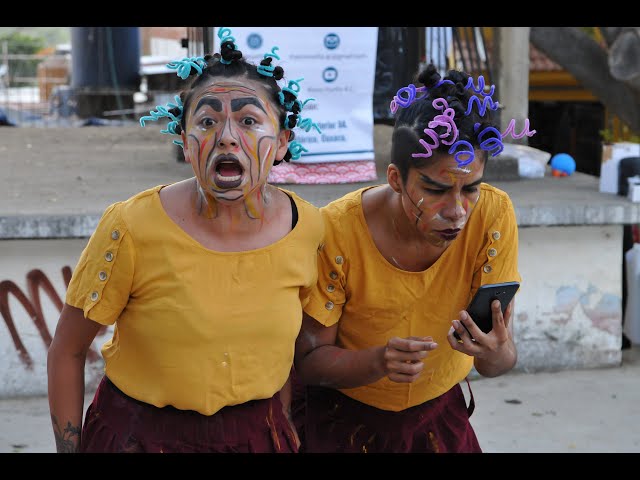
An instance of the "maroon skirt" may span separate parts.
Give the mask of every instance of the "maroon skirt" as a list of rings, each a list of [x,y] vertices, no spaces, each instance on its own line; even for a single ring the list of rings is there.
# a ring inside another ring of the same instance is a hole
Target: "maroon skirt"
[[[112,453],[122,452],[143,453],[223,453],[227,452],[246,453],[296,453],[297,449],[294,432],[282,409],[278,392],[270,399],[254,400],[238,405],[225,407],[210,416],[187,410],[180,410],[170,406],[160,408],[131,398],[121,391],[104,376],[87,411],[82,431],[80,451]]]
[[[473,394],[468,408],[460,385],[456,384],[452,389],[440,396],[424,403],[398,412],[382,410],[357,401],[334,389],[312,386],[302,387],[296,384],[293,390],[292,414],[302,443],[299,451],[313,453],[481,453],[481,449],[469,419],[474,407]]]

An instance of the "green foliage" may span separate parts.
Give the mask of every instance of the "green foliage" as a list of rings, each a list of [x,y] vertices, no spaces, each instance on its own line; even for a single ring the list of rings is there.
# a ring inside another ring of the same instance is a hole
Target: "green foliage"
[[[35,54],[45,46],[45,42],[42,38],[33,36],[19,32],[11,32],[11,33],[0,35],[0,43],[7,41],[8,51],[9,54]]]
[[[631,133],[629,129],[623,126],[622,132],[617,135],[610,129],[599,130],[599,133],[602,139],[603,143],[608,144],[619,142],[623,142],[640,143],[640,135],[635,134]]]
[[[4,53],[4,45],[6,44],[7,48],[6,52],[10,55],[33,55],[45,47],[45,41],[41,38],[15,31],[0,35],[0,45]],[[14,79],[17,77],[36,77],[37,67],[39,60],[35,59],[31,60],[13,59],[9,59],[8,63],[9,73],[9,85],[14,87]]]
[[[608,129],[603,129],[605,130],[600,130],[599,133],[604,143],[607,144],[613,143],[614,139],[614,134],[612,130]]]
[[[0,27],[0,37],[17,32],[36,38],[41,38],[44,42],[46,47],[54,47],[59,44],[70,43],[71,31],[71,27]]]

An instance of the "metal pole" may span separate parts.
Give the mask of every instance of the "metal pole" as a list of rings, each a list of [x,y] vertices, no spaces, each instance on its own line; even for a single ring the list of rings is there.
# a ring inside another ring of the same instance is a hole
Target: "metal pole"
[[[214,47],[214,37],[213,33],[214,27],[201,27],[202,29],[203,46],[204,54],[209,54],[213,53]]]

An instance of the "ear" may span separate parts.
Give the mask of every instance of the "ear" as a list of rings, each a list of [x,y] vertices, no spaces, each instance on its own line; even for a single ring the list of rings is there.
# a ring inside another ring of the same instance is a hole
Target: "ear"
[[[191,163],[190,154],[189,156],[189,151],[186,134],[184,132],[181,132],[181,139],[183,143],[183,148],[182,146],[184,159],[186,163]]]
[[[286,129],[282,129],[279,134],[278,139],[277,149],[275,159],[278,160],[282,160],[287,152],[289,145],[289,138],[292,130]]]
[[[400,172],[395,164],[392,163],[387,166],[387,180],[391,188],[397,193],[402,193],[402,181]]]

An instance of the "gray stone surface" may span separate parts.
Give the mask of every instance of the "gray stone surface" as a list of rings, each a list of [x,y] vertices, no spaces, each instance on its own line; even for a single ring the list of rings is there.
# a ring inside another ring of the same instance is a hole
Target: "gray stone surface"
[[[470,419],[485,453],[640,453],[640,431],[637,427],[637,420],[640,416],[640,347],[624,351],[622,363],[620,367],[533,373],[511,372],[499,377],[491,378],[479,377],[470,381],[476,407]],[[55,449],[47,398],[46,396],[0,399],[0,453],[54,453]],[[90,405],[93,391],[89,391],[85,398],[84,409]],[[462,389],[469,402],[469,392],[466,382],[461,382]]]
[[[490,159],[485,166],[484,175],[484,180],[488,183],[494,183],[498,181],[516,181],[520,179],[519,173],[518,160],[516,157],[504,155],[499,155],[495,157],[490,157]]]
[[[105,208],[113,202],[125,199],[142,190],[160,184],[182,180],[193,175],[190,165],[177,160],[170,136],[160,134],[158,125],[143,127],[90,127],[66,128],[0,127],[0,238],[60,238],[89,236]],[[576,173],[569,177],[546,177],[538,179],[498,180],[490,182],[509,193],[513,201],[520,226],[640,223],[640,204],[632,203],[625,197],[599,192],[597,177]],[[282,185],[319,206],[361,186],[385,182],[389,155],[391,126],[376,124],[374,139],[378,177],[376,182],[329,185]],[[514,166],[512,161],[506,172]]]

